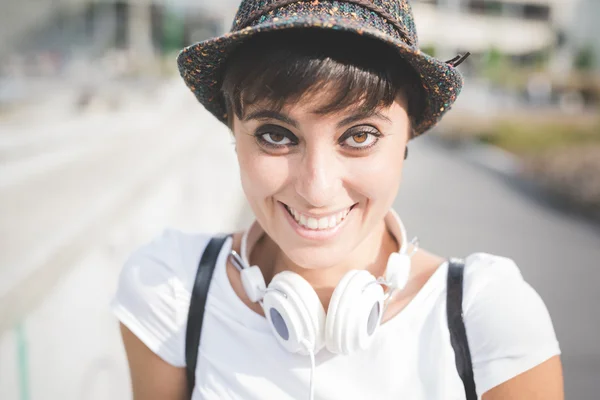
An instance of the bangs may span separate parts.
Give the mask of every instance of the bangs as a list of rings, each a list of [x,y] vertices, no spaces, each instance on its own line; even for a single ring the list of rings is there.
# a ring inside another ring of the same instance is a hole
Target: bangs
[[[248,106],[261,104],[279,112],[284,106],[307,98],[315,101],[317,114],[331,114],[350,108],[368,112],[381,107],[389,107],[399,95],[404,97],[408,105],[408,113],[412,123],[416,124],[424,105],[423,92],[418,75],[400,56],[392,47],[382,42],[347,32],[301,29],[289,29],[284,31],[259,34],[243,43],[230,57],[224,75],[222,89],[229,120],[229,126],[232,127],[232,112],[241,120]]]

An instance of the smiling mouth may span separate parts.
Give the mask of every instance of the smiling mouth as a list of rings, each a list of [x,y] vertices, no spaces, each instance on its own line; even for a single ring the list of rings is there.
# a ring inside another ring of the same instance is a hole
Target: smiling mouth
[[[302,227],[309,230],[319,231],[322,230],[327,230],[335,228],[345,220],[348,214],[357,204],[353,205],[344,210],[317,218],[302,213],[283,203],[282,203],[287,211],[294,220]]]

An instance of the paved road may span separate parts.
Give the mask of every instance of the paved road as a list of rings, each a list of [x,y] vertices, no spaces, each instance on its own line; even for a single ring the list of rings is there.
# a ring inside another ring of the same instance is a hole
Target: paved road
[[[410,235],[418,236],[423,247],[446,256],[465,256],[473,252],[482,251],[511,257],[517,262],[526,280],[535,288],[545,301],[551,313],[563,354],[567,398],[578,400],[597,400],[600,396],[600,319],[598,286],[600,282],[600,228],[578,217],[564,213],[548,204],[542,197],[528,193],[516,182],[475,166],[461,156],[461,152],[445,149],[431,138],[425,137],[416,140],[411,146],[401,189],[395,205],[406,224]]]

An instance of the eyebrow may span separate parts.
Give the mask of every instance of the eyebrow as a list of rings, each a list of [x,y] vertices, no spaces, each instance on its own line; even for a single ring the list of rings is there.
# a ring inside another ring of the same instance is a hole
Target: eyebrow
[[[243,118],[244,121],[255,119],[259,120],[262,119],[272,119],[280,121],[297,128],[299,126],[298,122],[291,118],[276,111],[264,109],[252,112]],[[391,123],[391,120],[386,116],[377,111],[365,111],[363,112],[359,112],[349,116],[340,121],[337,125],[338,128],[372,117],[374,117],[385,121]]]
[[[295,120],[288,117],[276,111],[272,110],[268,110],[259,110],[252,112],[245,116],[243,120],[246,121],[253,119],[258,119],[256,120],[265,119],[273,119],[278,120],[294,127],[298,129],[298,124]]]
[[[385,121],[391,123],[392,121],[386,116],[377,111],[369,111],[359,112],[349,116],[344,119],[337,124],[337,127],[340,128],[347,125],[372,117],[374,117]]]

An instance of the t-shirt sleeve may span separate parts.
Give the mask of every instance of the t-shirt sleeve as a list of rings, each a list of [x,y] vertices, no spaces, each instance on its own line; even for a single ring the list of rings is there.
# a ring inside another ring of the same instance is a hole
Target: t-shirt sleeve
[[[549,313],[543,301],[536,291],[524,280],[517,265],[511,259],[480,253],[468,257],[466,261],[464,299],[463,307],[466,330],[472,357],[475,381],[479,396],[495,387],[559,354],[560,350]]]
[[[200,257],[205,241],[195,247],[194,256],[186,255],[186,247],[190,247],[182,237],[182,233],[172,230],[166,230],[153,241],[134,252],[125,263],[120,274],[117,290],[111,304],[111,309],[118,319],[152,351],[168,363],[177,367],[185,367],[185,334],[191,287],[195,276],[196,259]]]

